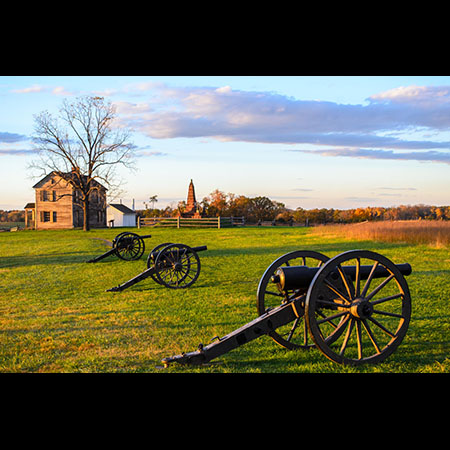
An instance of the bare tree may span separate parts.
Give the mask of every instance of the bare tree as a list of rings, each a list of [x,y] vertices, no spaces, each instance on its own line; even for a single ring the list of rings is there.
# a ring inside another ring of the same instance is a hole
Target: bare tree
[[[89,230],[89,196],[94,190],[98,190],[98,182],[107,188],[110,194],[120,188],[121,182],[117,177],[116,168],[120,165],[129,168],[133,168],[132,152],[135,146],[129,141],[131,130],[118,126],[113,122],[116,118],[116,112],[114,106],[100,97],[78,97],[72,104],[65,99],[56,119],[46,111],[34,116],[35,124],[35,133],[33,139],[40,158],[30,166],[41,171],[40,177],[53,171],[74,188],[78,193],[77,200],[83,208],[83,227],[85,231]]]

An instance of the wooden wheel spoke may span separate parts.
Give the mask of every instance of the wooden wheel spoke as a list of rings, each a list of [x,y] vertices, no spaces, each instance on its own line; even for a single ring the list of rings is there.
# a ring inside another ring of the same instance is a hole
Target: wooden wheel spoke
[[[303,332],[304,334],[303,345],[306,346],[308,345],[308,335],[309,335],[306,321],[304,318],[303,323]]]
[[[374,335],[366,319],[365,319],[363,320],[362,321],[363,325],[373,345],[378,355],[381,351],[376,340]]]
[[[350,308],[351,306],[350,304],[346,304],[338,303],[334,302],[334,301],[320,300],[319,304],[321,305],[319,306],[327,305],[335,307],[346,308]]]
[[[356,326],[357,334],[357,342],[358,356],[358,360],[361,360],[362,358],[362,343],[361,326],[361,322],[360,320],[356,320],[356,322],[357,328]]]
[[[394,274],[392,274],[388,277],[369,294],[366,298],[368,300],[369,300],[374,296],[389,283],[389,281],[393,279],[394,278]]]
[[[347,329],[342,345],[340,349],[340,356],[343,356],[348,344],[351,333],[353,329],[354,324],[354,320],[352,319],[350,319],[348,324]]]
[[[280,297],[284,297],[284,295],[283,294],[270,291],[266,290],[265,293],[266,294],[267,294]]]
[[[371,270],[361,293],[361,297],[365,297],[366,294],[371,282],[374,275],[376,269],[379,263],[380,262],[376,261],[373,266]]]
[[[372,317],[367,318],[376,325],[388,335],[393,338],[395,337],[395,334],[394,334],[387,329],[387,328],[375,319]]]
[[[345,315],[347,315],[350,313],[347,311],[343,311],[345,312],[340,312],[331,316],[324,316],[325,318],[321,320],[318,320],[317,323],[318,325],[322,324],[326,322],[330,322],[334,319],[341,317]]]
[[[300,318],[297,318],[294,322],[288,335],[287,340],[287,341],[291,341],[293,335],[297,327],[300,320]]]
[[[374,309],[373,312],[374,313],[387,316],[403,319],[404,319],[404,316],[400,314],[377,310]]]
[[[343,271],[341,266],[339,264],[337,267],[338,272],[340,275],[344,285],[348,294],[348,298],[351,300],[352,299],[352,295],[349,287],[347,278]]]
[[[327,280],[325,278],[324,283],[329,289],[330,289],[343,300],[347,302],[347,303],[351,303],[350,299],[348,298],[334,286]]]
[[[355,298],[358,298],[360,294],[360,258],[356,258],[356,266],[355,285]]]
[[[404,294],[402,293],[398,293],[398,294],[375,300],[372,301],[371,304],[374,305],[399,298],[403,298],[404,296]]]

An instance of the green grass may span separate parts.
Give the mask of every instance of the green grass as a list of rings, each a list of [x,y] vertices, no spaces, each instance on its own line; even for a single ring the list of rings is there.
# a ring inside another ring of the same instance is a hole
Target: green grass
[[[103,229],[84,232],[80,230],[34,231],[30,230],[13,233],[0,233],[0,372],[54,372],[261,373],[345,373],[349,372],[396,373],[449,372],[450,327],[449,314],[450,249],[400,243],[384,243],[316,235],[307,228],[248,227],[231,229],[142,229],[139,234],[152,234],[152,238],[146,240],[146,253],[139,261],[125,262],[113,256],[95,264],[86,264],[85,260],[102,253],[108,248],[102,239],[112,240],[120,230]],[[406,338],[394,354],[381,364],[354,368],[340,366],[326,359],[317,349],[293,351],[286,350],[267,336],[263,336],[224,355],[208,366],[194,367],[173,365],[161,370],[161,358],[195,350],[200,342],[206,345],[216,335],[223,336],[257,317],[256,292],[259,280],[266,269],[274,259],[292,250],[312,249],[330,256],[355,248],[375,250],[397,263],[410,262],[414,272],[407,278],[413,303],[412,318]],[[149,278],[122,292],[104,292],[109,288],[127,280],[144,270],[148,253],[156,245],[166,241],[184,243],[191,246],[208,245],[208,251],[199,253],[202,266],[200,277],[192,287],[184,290],[173,290],[162,287]]]

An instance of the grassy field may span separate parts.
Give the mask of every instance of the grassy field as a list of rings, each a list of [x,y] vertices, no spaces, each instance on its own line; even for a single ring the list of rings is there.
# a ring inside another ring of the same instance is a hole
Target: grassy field
[[[0,372],[73,372],[242,373],[435,373],[450,372],[450,326],[450,250],[449,246],[374,241],[314,232],[309,228],[273,227],[247,227],[230,229],[142,229],[139,234],[152,234],[152,239],[147,239],[145,256],[137,261],[127,262],[111,257],[95,264],[85,264],[86,260],[107,250],[105,239],[111,241],[120,230],[103,229],[99,230],[24,231],[0,234]],[[373,250],[386,256],[396,263],[409,262],[414,270],[408,279],[413,305],[412,319],[405,339],[395,353],[380,365],[368,365],[355,368],[340,366],[326,359],[317,349],[290,351],[280,346],[267,336],[263,336],[224,355],[208,366],[193,367],[173,365],[166,369],[161,369],[161,358],[195,350],[199,343],[208,344],[212,337],[225,335],[257,317],[256,292],[259,280],[270,263],[278,257],[293,250],[312,249],[333,256],[344,251],[357,248]],[[200,277],[192,287],[184,290],[167,289],[148,279],[122,292],[112,293],[105,290],[129,279],[144,270],[148,253],[155,245],[168,241],[184,243],[191,246],[208,245],[208,251],[199,253],[202,266]]]

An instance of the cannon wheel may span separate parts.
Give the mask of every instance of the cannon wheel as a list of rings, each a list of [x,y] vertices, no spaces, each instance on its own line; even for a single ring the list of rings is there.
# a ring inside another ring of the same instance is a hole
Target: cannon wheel
[[[186,288],[192,285],[197,279],[200,273],[200,261],[196,252],[188,246],[183,244],[169,244],[161,250],[155,260],[155,274],[158,283],[169,288],[178,289]]]
[[[123,235],[128,233],[126,232],[122,232],[117,235],[115,237],[112,242],[113,244],[113,246],[115,246],[117,241],[118,241],[118,239]]]
[[[312,338],[319,350],[329,359],[340,364],[355,365],[381,362],[395,351],[405,336],[411,316],[411,300],[407,282],[396,266],[387,258],[374,252],[362,250],[352,250],[336,256],[323,265],[312,281],[308,290],[305,308],[306,321]],[[360,280],[359,267],[363,264],[371,264],[374,271],[377,266],[386,268],[389,275],[375,281],[370,273],[366,280]],[[356,273],[354,282],[345,276],[341,267],[348,264],[356,266]],[[330,332],[340,336],[331,342],[327,338]],[[337,328],[340,332],[336,334],[336,325],[332,323],[338,321]],[[337,281],[341,286],[337,287]]]
[[[148,256],[147,261],[147,268],[149,268],[154,267],[156,257],[151,256],[157,252],[162,248],[172,244],[168,242],[167,243],[163,243],[158,245],[151,250]],[[155,273],[152,273],[151,276],[152,279],[159,284],[161,284]]]
[[[258,314],[261,315],[299,295],[305,295],[307,288],[302,292],[289,291],[286,293],[279,292],[275,284],[271,283],[271,278],[275,273],[278,268],[282,266],[303,265],[310,267],[319,267],[329,260],[327,256],[314,251],[304,250],[289,252],[275,260],[266,270],[259,283],[257,291],[257,306]],[[315,345],[308,339],[308,333],[303,313],[294,322],[269,333],[273,340],[284,347],[290,349],[307,348]]]
[[[143,239],[138,235],[134,233],[128,232],[124,232],[119,235],[118,238],[116,237],[115,245],[117,256],[122,259],[128,261],[136,260],[140,258],[143,254],[145,250],[145,244]]]

